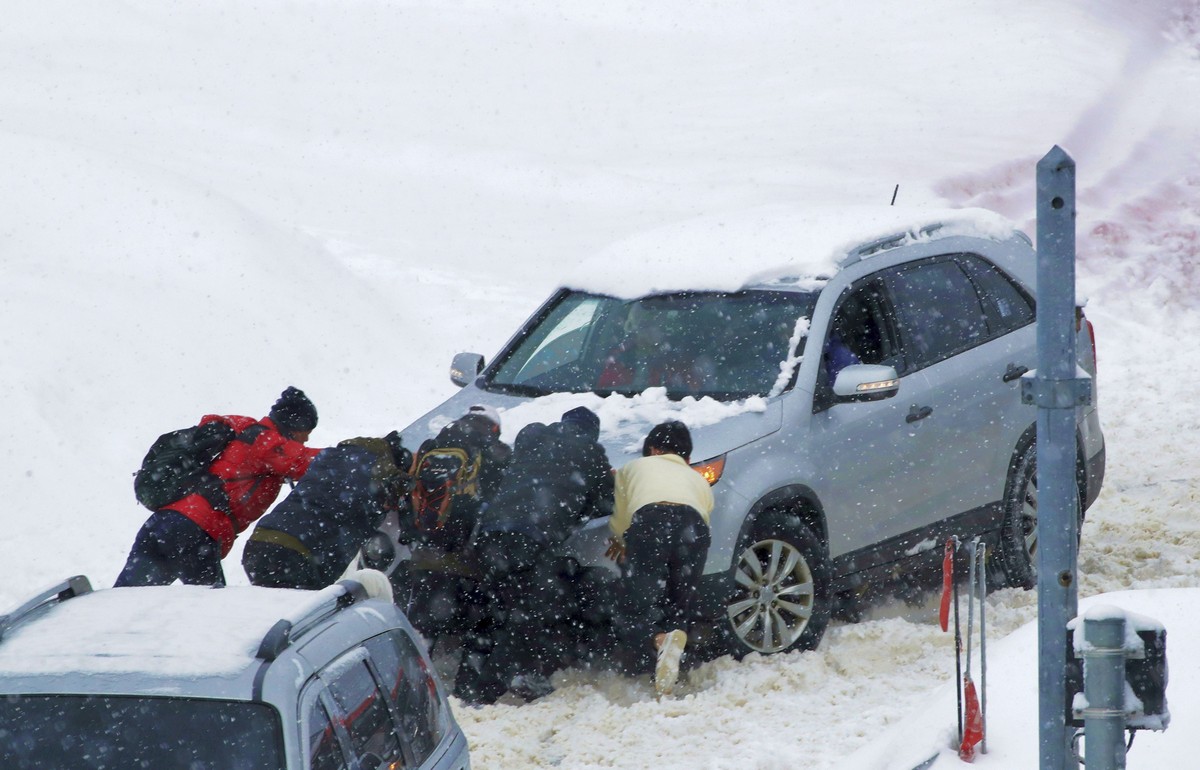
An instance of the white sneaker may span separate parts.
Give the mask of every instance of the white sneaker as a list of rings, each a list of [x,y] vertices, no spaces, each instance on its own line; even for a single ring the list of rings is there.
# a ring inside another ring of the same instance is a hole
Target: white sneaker
[[[655,674],[655,690],[659,697],[670,695],[678,678],[680,661],[687,642],[687,635],[683,630],[676,629],[667,633],[658,647]]]

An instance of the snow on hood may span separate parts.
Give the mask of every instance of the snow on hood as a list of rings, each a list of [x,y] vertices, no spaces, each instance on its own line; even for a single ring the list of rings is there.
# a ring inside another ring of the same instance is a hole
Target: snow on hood
[[[775,205],[726,214],[700,217],[642,232],[613,244],[583,262],[564,284],[569,288],[626,298],[672,291],[695,290],[732,291],[756,284],[788,282],[812,290],[837,271],[840,260],[857,246],[890,236],[907,233],[911,242],[963,234],[1005,241],[1013,235],[1016,226],[1005,217],[985,209],[921,209],[887,206],[850,206],[819,208]],[[932,225],[943,225],[935,233],[922,232]]]
[[[649,427],[667,420],[681,420],[692,430],[724,421],[741,414],[766,412],[767,406],[766,398],[755,396],[732,402],[724,402],[708,397],[670,400],[664,387],[654,387],[632,396],[613,394],[603,397],[590,393],[556,393],[524,401],[511,408],[500,408],[502,419],[502,439],[511,445],[521,428],[534,422],[551,423],[559,420],[563,413],[578,406],[586,406],[600,417],[602,441],[609,446],[620,447],[628,453],[638,453]]]

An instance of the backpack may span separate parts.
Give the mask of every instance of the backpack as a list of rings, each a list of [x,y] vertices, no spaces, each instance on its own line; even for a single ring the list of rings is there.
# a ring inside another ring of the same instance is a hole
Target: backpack
[[[481,456],[477,453],[473,455],[462,447],[433,447],[420,454],[415,467],[415,484],[412,494],[413,510],[416,529],[425,531],[443,529],[446,525],[453,500],[456,496],[479,497],[479,473],[481,465]]]
[[[177,430],[161,435],[151,446],[134,478],[134,490],[139,503],[151,510],[156,511],[194,492],[202,493],[217,510],[228,511],[229,504],[220,481],[209,472],[209,468],[238,433],[229,425],[219,419],[199,425]]]
[[[474,526],[482,496],[481,477],[484,462],[483,447],[478,439],[452,423],[433,440],[425,443],[415,458],[412,473],[410,532],[412,539],[451,550],[464,545]]]

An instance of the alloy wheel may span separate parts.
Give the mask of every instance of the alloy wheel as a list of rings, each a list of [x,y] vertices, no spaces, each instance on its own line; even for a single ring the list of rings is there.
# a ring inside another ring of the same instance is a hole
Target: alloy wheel
[[[726,610],[734,632],[746,647],[762,653],[780,652],[792,646],[803,634],[813,613],[816,596],[811,568],[801,552],[786,540],[766,539],[753,544],[742,553],[735,570],[738,593]]]

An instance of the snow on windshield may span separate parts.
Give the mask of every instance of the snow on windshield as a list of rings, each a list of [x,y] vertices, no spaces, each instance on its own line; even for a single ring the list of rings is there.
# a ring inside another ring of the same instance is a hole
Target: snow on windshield
[[[785,360],[781,362],[778,376],[769,394],[771,396],[779,395],[787,386],[802,360],[804,355],[796,351],[801,351],[800,343],[807,336],[811,320],[807,317],[801,317],[797,319],[793,333],[789,341],[788,350],[793,351]]]
[[[653,229],[619,241],[582,263],[563,285],[580,290],[628,298],[662,292],[690,290],[732,291],[767,282],[790,282],[808,290],[820,287],[822,278],[835,274],[839,260],[858,245],[896,234],[908,233],[911,241],[955,235],[972,235],[999,240],[1010,238],[1016,228],[1004,216],[982,209],[918,209],[902,207],[849,206],[834,208],[776,205],[693,219]],[[935,233],[921,233],[926,227],[942,225]]]

